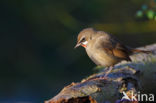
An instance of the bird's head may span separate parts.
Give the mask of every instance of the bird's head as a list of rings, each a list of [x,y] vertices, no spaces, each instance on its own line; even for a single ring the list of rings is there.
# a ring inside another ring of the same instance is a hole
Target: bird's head
[[[85,28],[87,29],[83,29],[78,35],[77,39],[77,43],[75,47],[76,48],[80,46],[84,46],[82,47],[86,48],[88,43],[92,38],[93,34],[95,34],[95,30],[92,28]]]

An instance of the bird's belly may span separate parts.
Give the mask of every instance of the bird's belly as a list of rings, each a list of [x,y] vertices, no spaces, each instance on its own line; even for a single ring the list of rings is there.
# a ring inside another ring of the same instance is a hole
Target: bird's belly
[[[102,53],[99,51],[94,52],[90,51],[89,52],[87,51],[88,56],[90,57],[95,64],[102,66],[106,66],[106,67],[115,65],[117,63],[121,61],[121,60],[118,59],[105,53],[106,52],[102,52]]]

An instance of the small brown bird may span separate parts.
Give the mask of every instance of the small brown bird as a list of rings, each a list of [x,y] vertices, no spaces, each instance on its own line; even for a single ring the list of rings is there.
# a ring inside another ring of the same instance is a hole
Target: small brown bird
[[[80,46],[83,46],[85,48],[88,55],[95,64],[99,66],[110,67],[109,72],[111,71],[113,66],[123,60],[130,61],[131,61],[130,57],[129,56],[134,53],[141,52],[145,53],[149,53],[149,51],[140,50],[136,49],[133,49],[124,45],[117,39],[113,36],[105,32],[101,31],[97,31],[92,28],[88,28],[84,29],[78,34],[77,43],[75,47],[76,48]]]

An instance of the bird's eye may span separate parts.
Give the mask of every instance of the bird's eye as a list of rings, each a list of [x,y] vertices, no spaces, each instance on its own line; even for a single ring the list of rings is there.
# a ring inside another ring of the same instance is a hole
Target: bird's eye
[[[86,41],[84,37],[80,42],[82,42]]]

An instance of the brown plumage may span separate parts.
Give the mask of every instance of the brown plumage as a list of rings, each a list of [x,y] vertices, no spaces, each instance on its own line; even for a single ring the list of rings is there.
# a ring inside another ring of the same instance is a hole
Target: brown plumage
[[[109,34],[102,31],[97,31],[92,28],[88,28],[83,30],[79,33],[77,40],[77,46],[76,44],[75,48],[79,46],[83,46],[85,48],[88,55],[92,60],[95,64],[102,66],[107,66],[105,67],[113,66],[119,62],[123,60],[130,61],[131,61],[130,57],[129,56],[134,53],[141,52],[145,53],[149,53],[149,51],[140,50],[136,49],[133,49],[124,45],[117,39],[113,36]]]

